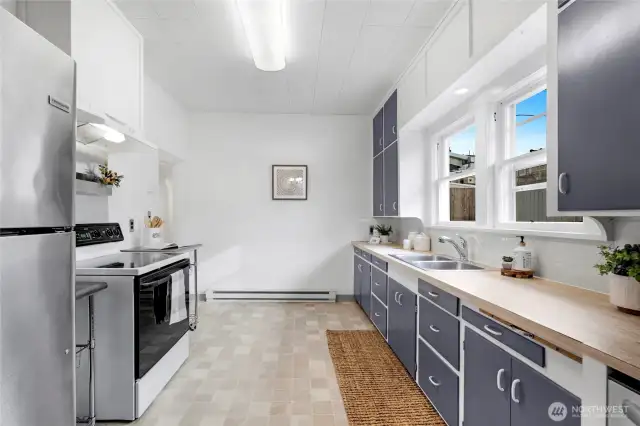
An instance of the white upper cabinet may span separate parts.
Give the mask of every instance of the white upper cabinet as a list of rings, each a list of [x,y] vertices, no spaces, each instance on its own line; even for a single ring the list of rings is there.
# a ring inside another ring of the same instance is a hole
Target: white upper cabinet
[[[398,126],[400,129],[418,113],[423,109],[426,104],[426,55],[422,53],[404,75],[398,86]]]
[[[90,111],[105,117],[113,127],[118,127],[126,133],[135,135],[142,132],[143,66],[143,39],[110,0],[73,0],[72,5],[72,57],[76,60],[78,68],[78,98],[80,107],[87,105]]]
[[[109,125],[132,136],[141,136],[143,129],[143,39],[111,0],[68,0],[64,1],[25,1],[18,11],[19,17],[28,25],[73,57],[77,64],[77,89],[78,107],[105,118]]]
[[[472,56],[476,58],[483,56],[487,53],[507,36],[512,31],[520,25],[523,21],[544,4],[547,0],[508,1],[500,0],[471,0]]]
[[[452,12],[444,29],[438,34],[427,52],[426,75],[426,84],[427,102],[432,101],[466,71],[470,63],[469,11],[469,5],[465,2],[460,2]]]

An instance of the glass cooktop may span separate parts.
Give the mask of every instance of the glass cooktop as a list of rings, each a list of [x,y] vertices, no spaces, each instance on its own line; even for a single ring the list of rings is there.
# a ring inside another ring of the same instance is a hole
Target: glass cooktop
[[[118,253],[79,261],[76,264],[76,275],[140,275],[163,267],[169,265],[182,259],[188,258],[188,256],[180,254],[150,253]]]

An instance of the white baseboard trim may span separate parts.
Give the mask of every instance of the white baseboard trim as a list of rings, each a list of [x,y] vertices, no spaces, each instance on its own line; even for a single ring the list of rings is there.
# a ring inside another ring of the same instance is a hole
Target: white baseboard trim
[[[319,301],[336,302],[336,291],[242,291],[238,292],[234,291],[207,291],[207,300],[236,300],[275,301]]]

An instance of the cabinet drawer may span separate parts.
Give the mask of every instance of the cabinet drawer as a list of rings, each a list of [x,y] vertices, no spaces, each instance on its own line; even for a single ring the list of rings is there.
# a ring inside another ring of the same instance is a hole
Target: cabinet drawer
[[[363,251],[361,252],[362,257],[368,261],[369,262],[371,262],[372,258],[372,255],[370,253]]]
[[[380,259],[375,256],[371,256],[371,261],[375,266],[384,271],[387,271],[387,262],[384,261]]]
[[[387,290],[388,280],[387,275],[383,272],[375,268],[372,268],[372,293],[386,305],[388,304],[387,299]]]
[[[362,256],[362,250],[356,247],[354,247],[354,253],[359,256]]]
[[[420,340],[418,354],[418,384],[427,396],[449,426],[458,426],[459,399],[459,388],[458,377],[427,345]]]
[[[545,366],[545,348],[522,336],[514,332],[493,320],[488,318],[481,314],[470,309],[465,306],[462,310],[462,318],[487,334],[493,338],[501,342],[535,363],[543,367]]]
[[[372,302],[371,309],[370,318],[374,324],[378,329],[384,338],[387,339],[387,310],[385,306],[376,299],[377,298],[371,297]]]
[[[457,316],[459,312],[459,299],[456,297],[420,279],[419,280],[419,293],[425,297],[449,312]]]
[[[430,344],[452,365],[459,370],[459,341],[460,329],[458,320],[441,309],[423,298],[419,298],[419,334]]]

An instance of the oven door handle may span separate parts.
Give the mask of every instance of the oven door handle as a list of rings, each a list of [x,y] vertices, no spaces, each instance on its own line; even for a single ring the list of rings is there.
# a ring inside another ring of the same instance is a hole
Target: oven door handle
[[[140,288],[146,288],[144,289],[153,288],[162,284],[167,283],[171,280],[171,275],[170,275],[157,280],[156,280],[148,282],[141,282],[140,284]]]

